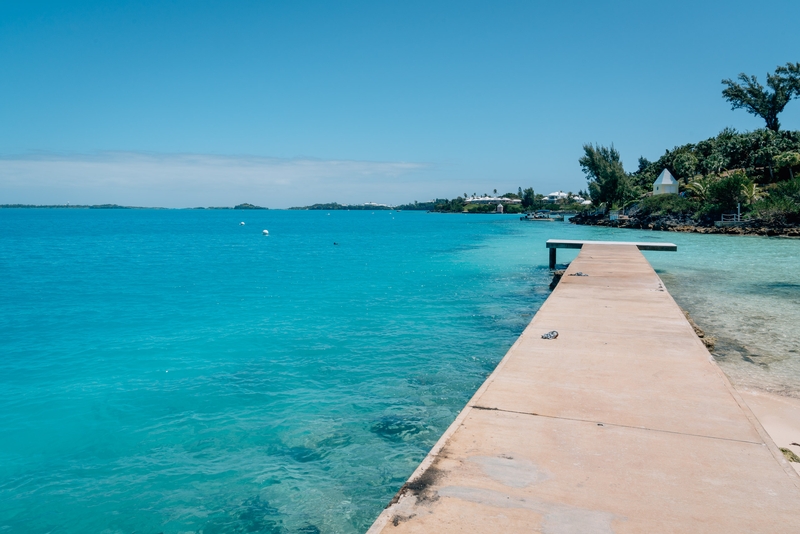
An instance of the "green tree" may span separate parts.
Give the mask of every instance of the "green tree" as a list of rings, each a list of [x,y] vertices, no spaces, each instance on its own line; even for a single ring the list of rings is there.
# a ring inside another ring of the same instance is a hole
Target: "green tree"
[[[775,156],[774,160],[779,169],[782,168],[789,168],[790,180],[794,180],[793,167],[800,166],[800,152],[792,151],[787,151]]]
[[[583,146],[584,154],[579,161],[581,167],[587,178],[590,196],[595,206],[605,202],[610,208],[625,204],[637,198],[639,195],[630,178],[625,172],[621,161],[619,152],[613,147],[605,147],[598,145],[587,144]]]
[[[699,177],[686,185],[685,189],[689,191],[692,197],[699,199],[701,201],[705,201],[709,197],[711,184],[714,182],[710,177]]]
[[[527,188],[522,191],[522,207],[525,209],[529,209],[534,205],[535,199],[535,194],[533,188]]]
[[[727,211],[732,211],[736,210],[738,204],[747,202],[746,189],[752,183],[744,172],[738,171],[711,183],[708,193],[707,201],[710,201],[712,209],[719,213]]]
[[[787,65],[776,69],[775,74],[767,74],[767,89],[759,83],[756,76],[740,73],[738,77],[739,83],[731,79],[722,80],[723,84],[727,86],[722,92],[723,96],[731,105],[733,109],[742,109],[765,120],[767,128],[777,132],[780,126],[778,117],[790,100],[800,95],[800,64],[787,63]]]
[[[688,181],[697,174],[698,159],[691,151],[685,151],[676,155],[673,163],[678,179],[683,178],[684,182]]]
[[[748,205],[752,205],[766,196],[766,192],[765,194],[758,185],[752,182],[747,182],[742,187],[742,194],[745,200]]]

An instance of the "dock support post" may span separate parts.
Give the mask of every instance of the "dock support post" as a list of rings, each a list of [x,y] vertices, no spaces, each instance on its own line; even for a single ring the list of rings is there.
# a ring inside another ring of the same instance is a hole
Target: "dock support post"
[[[549,251],[549,268],[554,271],[556,264],[556,248],[550,248]]]

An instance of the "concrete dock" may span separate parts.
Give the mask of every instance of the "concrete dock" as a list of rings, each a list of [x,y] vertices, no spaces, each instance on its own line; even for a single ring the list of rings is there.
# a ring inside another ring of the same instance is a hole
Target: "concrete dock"
[[[599,245],[624,245],[635,246],[638,250],[661,251],[677,251],[677,245],[672,243],[650,242],[627,242],[605,241],[572,240],[554,239],[549,239],[546,243],[546,247],[549,251],[549,269],[555,269],[556,263],[556,255],[557,249],[581,249],[584,244],[589,243]]]
[[[800,479],[714,361],[636,245],[585,243],[554,291],[515,344],[371,528],[368,533],[529,532],[564,533],[741,532],[800,533]],[[542,339],[543,333],[558,331],[557,339]]]

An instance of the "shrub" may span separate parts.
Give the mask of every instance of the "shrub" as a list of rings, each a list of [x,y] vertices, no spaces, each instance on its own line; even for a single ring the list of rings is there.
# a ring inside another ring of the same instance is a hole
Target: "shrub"
[[[464,211],[471,213],[488,213],[496,211],[496,204],[485,204],[469,203],[465,205]]]
[[[705,208],[706,213],[712,215],[716,215],[727,212],[736,212],[738,204],[746,204],[747,200],[745,193],[745,188],[752,183],[744,172],[737,171],[710,184],[707,197],[708,204]]]
[[[698,202],[685,198],[675,194],[662,194],[645,198],[638,203],[638,208],[637,215],[642,216],[648,216],[652,215],[656,216],[667,215],[692,215],[698,208]]]
[[[768,221],[777,222],[800,222],[800,176],[792,180],[779,183],[774,185],[769,191],[769,195],[755,203],[753,211],[758,216]]]

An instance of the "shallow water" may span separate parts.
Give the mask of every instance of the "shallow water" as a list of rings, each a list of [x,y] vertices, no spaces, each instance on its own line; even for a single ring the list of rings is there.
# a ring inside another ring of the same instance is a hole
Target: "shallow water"
[[[519,221],[517,217],[424,214],[417,212],[341,212],[97,210],[0,210],[0,428],[0,530],[11,532],[361,532],[366,529],[507,350],[548,295],[549,274],[544,241],[549,238],[659,240],[679,243],[679,253],[646,253],[676,299],[705,328],[720,339],[718,360],[736,383],[792,394],[800,393],[800,364],[794,327],[799,318],[800,241],[645,232]],[[568,261],[576,253],[560,250],[559,261]]]

